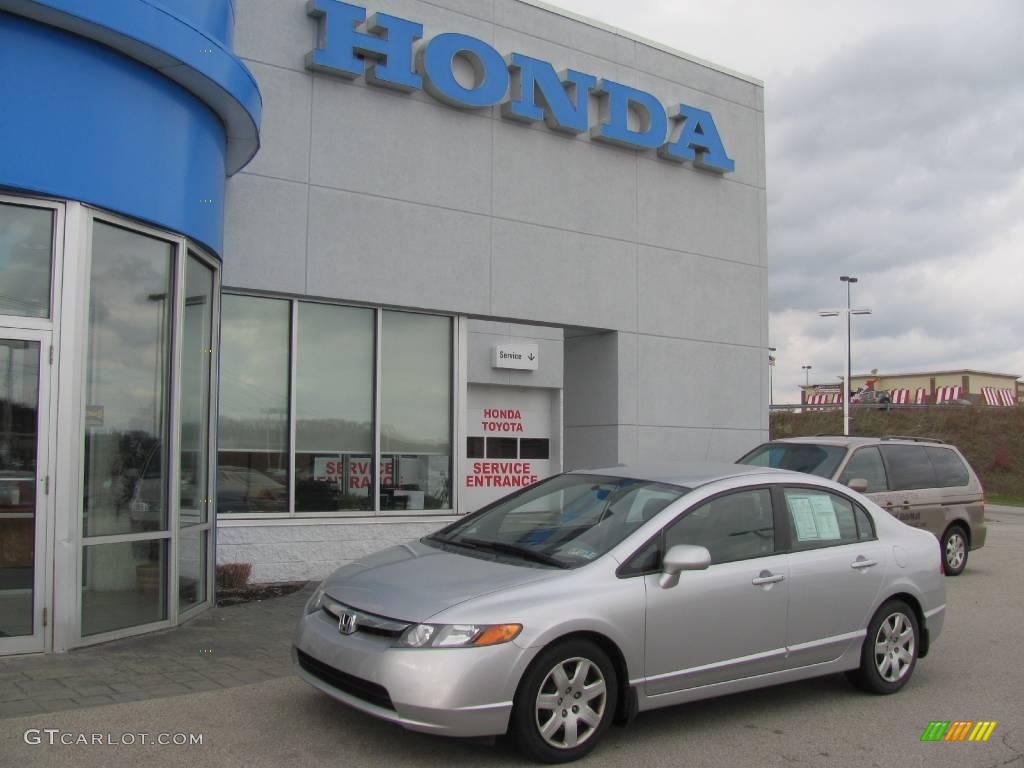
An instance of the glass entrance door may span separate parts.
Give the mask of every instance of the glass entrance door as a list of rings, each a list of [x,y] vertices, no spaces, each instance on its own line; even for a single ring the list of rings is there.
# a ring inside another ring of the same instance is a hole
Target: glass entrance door
[[[47,438],[49,333],[0,328],[0,654],[42,651],[44,647],[45,564],[48,487],[47,478]]]

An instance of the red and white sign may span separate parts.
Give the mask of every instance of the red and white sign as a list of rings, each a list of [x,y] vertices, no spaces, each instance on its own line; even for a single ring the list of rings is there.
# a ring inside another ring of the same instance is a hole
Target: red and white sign
[[[890,402],[893,404],[897,404],[904,405],[909,403],[910,399],[910,390],[907,388],[898,388],[890,390]]]
[[[486,434],[515,433],[524,433],[522,412],[518,409],[508,408],[484,408],[482,412],[482,416],[479,423],[480,430]]]
[[[959,399],[962,397],[962,387],[957,385],[958,386],[949,386],[937,387],[935,395],[935,403],[938,404],[952,400]]]
[[[471,466],[470,474],[466,476],[466,486],[472,488],[506,488],[510,489],[526,487],[535,483],[540,479],[534,470],[532,462],[492,461],[474,461]]]
[[[316,457],[314,464],[314,480],[321,482],[333,482],[339,484],[345,483],[347,474],[347,489],[351,491],[369,489],[371,485],[371,476],[372,459],[365,457],[351,457],[346,456],[337,458],[327,457]],[[380,478],[382,486],[390,486],[394,485],[393,476],[393,460],[384,458],[381,465]]]
[[[1012,407],[1017,404],[1015,400],[1013,392],[1009,389],[999,389],[992,387],[982,387],[982,392],[988,405],[1000,407]]]

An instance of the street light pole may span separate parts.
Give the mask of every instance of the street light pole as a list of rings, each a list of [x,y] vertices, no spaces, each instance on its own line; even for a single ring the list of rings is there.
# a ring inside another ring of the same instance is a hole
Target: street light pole
[[[850,379],[852,375],[852,332],[850,315],[851,301],[851,288],[853,284],[858,282],[858,278],[846,275],[842,275],[839,279],[847,284],[847,369],[847,381],[846,379],[847,391],[845,397],[849,398],[851,396],[850,387]]]
[[[810,364],[801,366],[805,373],[805,388],[809,386],[809,371],[813,368]]]
[[[844,435],[849,437],[850,417],[849,413],[850,403],[850,378],[851,374],[850,365],[850,316],[871,314],[871,310],[866,308],[855,309],[848,307],[844,309],[823,310],[818,313],[820,317],[836,317],[846,315],[848,332],[846,336],[844,346],[846,361],[844,376],[843,409]]]

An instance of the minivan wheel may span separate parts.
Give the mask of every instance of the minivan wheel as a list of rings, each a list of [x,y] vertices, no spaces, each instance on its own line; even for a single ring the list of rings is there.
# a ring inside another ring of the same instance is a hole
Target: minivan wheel
[[[885,695],[897,692],[909,681],[915,667],[918,656],[920,631],[916,614],[911,607],[901,600],[890,600],[880,607],[869,624],[862,649],[860,667],[850,674],[851,681],[868,692]]]
[[[597,645],[581,639],[562,642],[547,649],[533,662],[523,679],[516,694],[509,732],[520,749],[528,758],[547,763],[563,763],[581,758],[592,750],[613,719],[617,702],[618,683],[614,667],[607,655]]]
[[[941,545],[944,561],[944,573],[949,576],[956,576],[961,574],[965,568],[968,556],[968,538],[965,529],[959,525],[952,525],[947,529],[942,538]]]

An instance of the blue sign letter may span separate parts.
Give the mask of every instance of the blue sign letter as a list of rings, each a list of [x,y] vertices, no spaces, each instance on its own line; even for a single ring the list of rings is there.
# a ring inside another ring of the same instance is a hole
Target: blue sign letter
[[[307,14],[321,19],[323,47],[318,47],[307,56],[307,66],[312,69],[330,72],[350,79],[365,74],[367,82],[408,92],[422,88],[422,79],[413,69],[412,47],[414,42],[422,37],[422,25],[382,13],[374,14],[367,23],[367,33],[354,31],[366,18],[366,9],[334,0],[308,0]],[[370,60],[366,63],[357,53]]]
[[[533,123],[544,118],[551,129],[574,134],[585,133],[589,126],[589,94],[598,82],[594,76],[571,70],[558,74],[550,63],[513,52],[509,60],[512,90],[511,99],[502,105],[502,114],[507,118]],[[575,97],[575,106],[570,95],[570,87]]]
[[[659,155],[664,158],[678,162],[693,161],[696,166],[720,173],[734,172],[736,163],[728,157],[711,114],[705,111],[682,104],[679,109],[679,115],[673,119],[682,122],[682,131],[678,141],[664,144],[659,150]]]
[[[605,93],[604,104],[605,123],[591,130],[592,139],[635,149],[651,149],[659,147],[665,142],[668,124],[666,113],[660,102],[649,93],[609,80],[601,80],[598,91]],[[639,110],[641,114],[641,130],[635,131],[629,128],[628,123],[631,106]]]
[[[496,105],[504,99],[509,85],[509,73],[503,57],[492,47],[479,39],[464,34],[446,33],[437,36],[417,52],[417,68],[424,77],[425,89],[437,99],[453,106],[465,108],[481,108]],[[474,76],[474,85],[470,88],[463,87],[454,76],[455,58],[462,58],[470,63]]]

